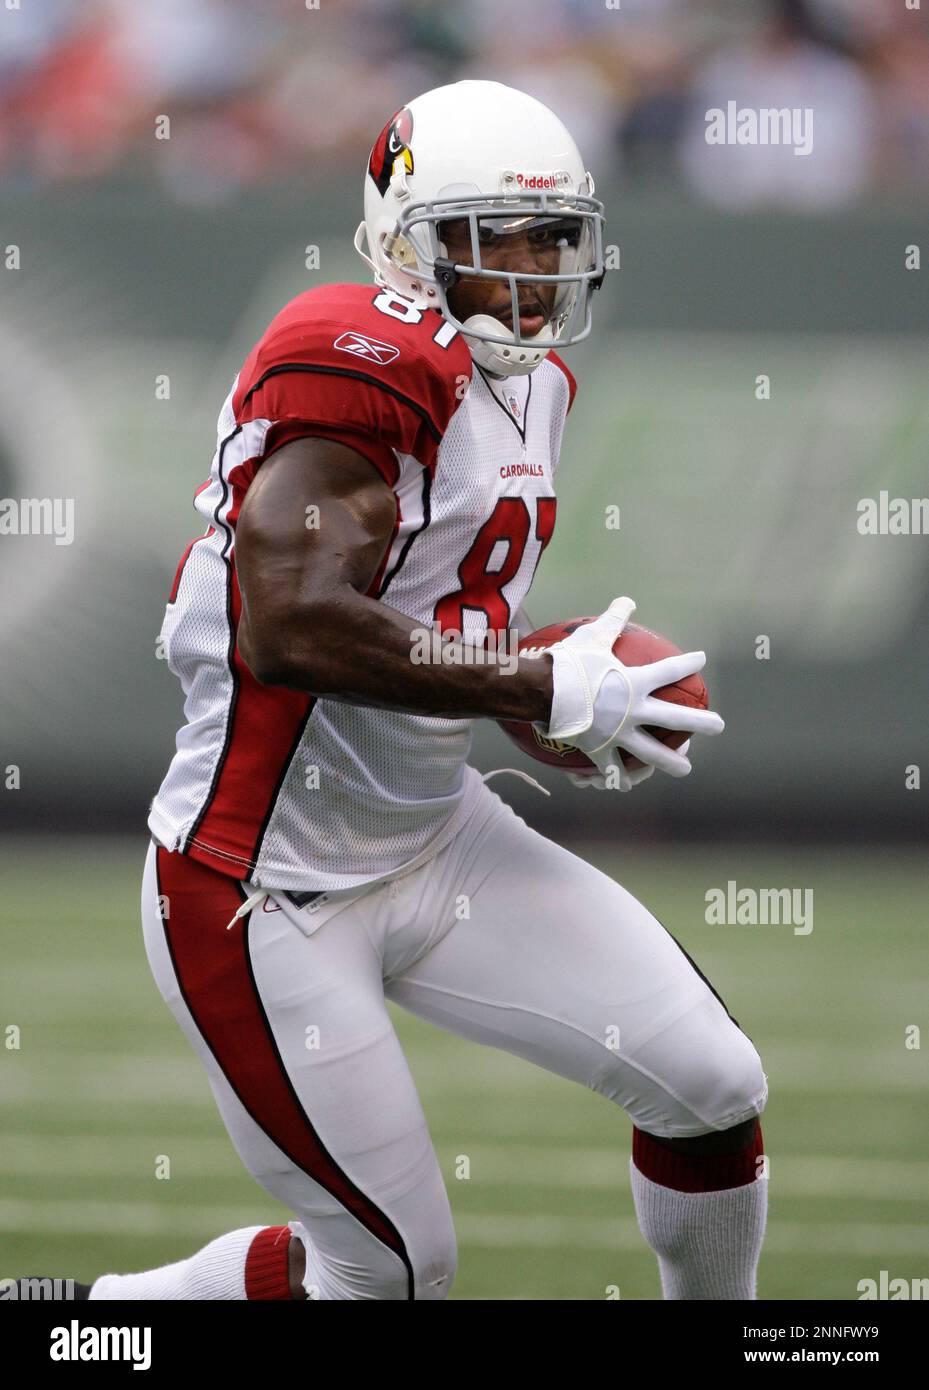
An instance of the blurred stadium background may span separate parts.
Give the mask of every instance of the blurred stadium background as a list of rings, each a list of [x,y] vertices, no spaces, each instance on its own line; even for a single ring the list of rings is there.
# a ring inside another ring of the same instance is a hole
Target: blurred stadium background
[[[154,651],[164,603],[183,544],[200,529],[190,498],[208,471],[219,405],[246,351],[284,300],[317,283],[366,278],[351,248],[368,148],[387,118],[415,93],[463,76],[496,77],[546,100],[574,131],[607,207],[607,239],[621,254],[595,306],[595,334],[566,356],[580,383],[559,469],[559,523],[527,606],[535,623],[601,610],[618,592],[633,594],[641,621],[709,654],[707,680],[728,732],[696,753],[696,776],[607,803],[524,761],[495,727],[479,726],[472,762],[529,769],[552,791],[549,799],[510,776],[491,784],[532,824],[599,864],[648,904],[702,966],[763,1055],[772,1090],[764,1125],[773,1185],[762,1298],[851,1299],[861,1278],[927,1276],[926,1053],[908,1044],[906,1029],[926,1024],[926,813],[906,769],[925,764],[929,582],[926,535],[860,535],[860,500],[927,495],[927,270],[907,269],[907,247],[925,245],[929,202],[929,39],[925,16],[896,0],[623,0],[619,9],[591,0],[470,0],[451,6],[395,0],[165,0],[154,6],[48,0],[0,12],[0,498],[74,498],[74,540],[0,535],[0,860],[3,886],[0,1027],[6,1030],[0,1077],[0,1272],[92,1276],[176,1259],[222,1230],[283,1214],[241,1169],[215,1112],[206,1080],[150,980],[137,915],[147,806],[171,755],[181,690]],[[444,1035],[395,1011],[447,1177],[463,1254],[454,1297],[497,1298],[659,1298],[656,1262],[637,1232],[628,1187],[629,1122],[595,1097],[517,1060]],[[813,108],[814,151],[709,148],[702,139],[706,109],[738,104]],[[814,889],[815,927],[707,925],[704,893],[727,884]],[[167,1154],[172,1180],[155,1179],[155,1156]],[[471,1180],[454,1177],[459,1154],[471,1156]],[[755,399],[758,375],[770,376],[771,400]]]

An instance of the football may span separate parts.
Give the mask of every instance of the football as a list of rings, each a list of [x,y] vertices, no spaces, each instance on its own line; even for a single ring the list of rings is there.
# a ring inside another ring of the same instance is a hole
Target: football
[[[596,770],[595,765],[585,754],[567,742],[547,737],[530,722],[498,721],[499,725],[513,742],[536,761],[573,770]],[[614,655],[627,666],[639,666],[680,653],[681,649],[664,636],[636,623],[628,622],[613,647]],[[581,617],[548,625],[522,638],[518,646],[520,655],[534,658],[542,656],[552,645],[568,636],[582,625],[595,620],[591,617]],[[697,673],[654,691],[653,697],[695,708],[708,709],[708,691],[701,675]],[[646,732],[673,748],[679,747],[691,736],[686,732],[644,725]],[[627,769],[642,768],[642,761],[626,751],[621,752],[622,760]]]

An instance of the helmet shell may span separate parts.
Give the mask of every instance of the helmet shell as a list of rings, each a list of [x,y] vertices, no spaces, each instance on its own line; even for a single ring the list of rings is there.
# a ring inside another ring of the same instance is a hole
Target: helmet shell
[[[355,247],[373,270],[376,281],[422,307],[435,307],[462,331],[475,360],[500,376],[534,370],[551,346],[567,346],[589,333],[589,293],[602,282],[602,206],[593,197],[593,181],[569,132],[553,111],[530,95],[494,81],[465,80],[427,91],[396,112],[378,136],[370,155],[364,183],[364,220],[356,232]],[[521,339],[498,320],[479,314],[461,325],[448,307],[443,284],[436,274],[436,255],[445,253],[435,228],[442,217],[462,216],[470,209],[498,216],[526,203],[541,212],[578,207],[594,228],[595,261],[585,274],[564,275],[562,280],[577,281],[578,296],[584,292],[585,325],[581,333],[557,333],[548,325],[533,339]],[[452,200],[433,211],[435,200]],[[366,236],[368,255],[361,248],[362,235]]]

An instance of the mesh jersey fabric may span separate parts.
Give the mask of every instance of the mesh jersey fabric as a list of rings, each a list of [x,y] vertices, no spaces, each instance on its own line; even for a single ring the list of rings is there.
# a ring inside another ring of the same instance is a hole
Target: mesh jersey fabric
[[[375,287],[343,285],[307,292],[288,305],[247,359],[220,412],[211,477],[194,499],[209,528],[189,546],[179,566],[160,635],[164,653],[185,694],[184,719],[171,765],[151,807],[148,825],[157,841],[260,888],[341,890],[375,880],[439,851],[469,812],[482,785],[468,760],[474,722],[351,705],[256,681],[237,651],[235,638],[241,603],[235,566],[235,520],[255,472],[282,443],[301,434],[343,438],[368,458],[394,490],[398,521],[369,592],[427,628],[456,629],[471,643],[512,624],[555,526],[554,478],[574,379],[553,353],[527,378],[490,379],[472,368],[466,347],[435,310],[404,320],[377,309]]]

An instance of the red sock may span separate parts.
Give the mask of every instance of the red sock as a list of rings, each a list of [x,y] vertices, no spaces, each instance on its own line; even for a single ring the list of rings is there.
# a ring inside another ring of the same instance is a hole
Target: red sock
[[[263,1229],[252,1241],[247,1252],[245,1266],[245,1289],[247,1300],[291,1300],[289,1273],[289,1249],[291,1234],[289,1226],[271,1226]]]
[[[756,1121],[754,1136],[743,1150],[729,1155],[710,1155],[686,1154],[666,1148],[652,1136],[633,1127],[632,1159],[638,1170],[655,1183],[684,1192],[706,1192],[738,1187],[754,1181],[758,1175],[757,1159],[764,1152],[760,1121]]]

